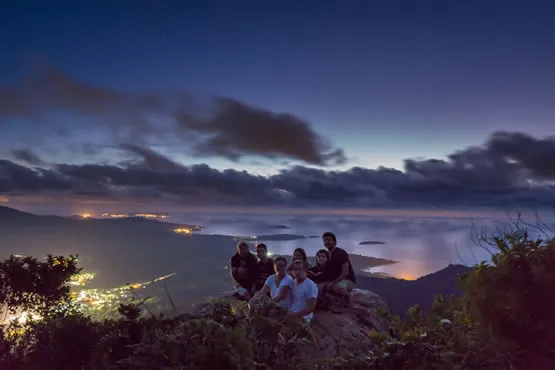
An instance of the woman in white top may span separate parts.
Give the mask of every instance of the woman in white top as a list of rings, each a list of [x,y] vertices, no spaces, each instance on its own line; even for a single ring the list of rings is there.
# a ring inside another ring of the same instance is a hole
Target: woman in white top
[[[277,257],[274,261],[274,269],[276,273],[268,277],[262,289],[254,295],[264,295],[269,293],[273,301],[279,303],[284,307],[289,310],[292,303],[292,289],[294,281],[286,272],[287,262],[285,258],[281,257]]]

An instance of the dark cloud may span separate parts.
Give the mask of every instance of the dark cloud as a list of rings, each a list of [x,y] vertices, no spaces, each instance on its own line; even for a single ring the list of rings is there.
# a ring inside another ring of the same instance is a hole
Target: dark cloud
[[[160,154],[148,148],[139,145],[131,144],[122,144],[121,147],[122,149],[142,158],[142,163],[148,168],[154,171],[174,171],[183,169],[183,166]]]
[[[345,163],[346,159],[344,152],[340,149],[333,150],[329,142],[315,132],[307,121],[297,116],[285,113],[274,113],[267,110],[246,105],[235,100],[220,97],[215,103],[214,113],[209,119],[203,120],[192,119],[188,116],[179,120],[180,125],[188,130],[193,130],[208,138],[195,145],[195,153],[199,155],[216,156],[222,156],[232,160],[237,160],[246,155],[260,155],[270,158],[284,157],[301,159],[308,163],[320,165]]]
[[[182,147],[183,153],[198,156],[219,156],[236,161],[245,156],[259,156],[276,160],[286,158],[320,166],[343,164],[346,160],[345,153],[315,131],[309,122],[289,113],[275,113],[228,98],[218,98],[204,107],[183,92],[155,92],[136,94],[117,91],[76,81],[60,71],[47,66],[17,85],[0,86],[0,118],[21,117],[35,120],[54,112],[64,112],[93,121],[109,130],[113,140],[120,144],[122,137],[133,138],[133,142],[146,142],[154,138],[162,144],[176,143]],[[53,131],[63,131],[68,129],[56,127]]]
[[[497,156],[513,162],[530,171],[533,176],[548,179],[555,179],[555,137],[550,137],[542,139],[537,139],[524,133],[495,132],[490,138],[487,144],[489,152]]]
[[[27,149],[18,149],[10,151],[11,156],[15,159],[31,165],[40,166],[45,164],[45,162],[35,153],[31,150]]]
[[[259,176],[231,169],[219,171],[204,165],[184,166],[150,149],[133,144],[123,146],[124,150],[133,155],[133,159],[120,165],[98,164],[79,165],[59,164],[49,169],[37,167],[31,169],[6,160],[0,162],[0,191],[6,194],[43,191],[68,193],[87,192],[110,197],[140,196],[147,197],[168,197],[184,204],[221,204],[356,207],[459,207],[482,206],[505,207],[552,206],[555,202],[555,172],[552,164],[546,164],[544,155],[551,153],[555,144],[552,140],[531,138],[520,134],[496,133],[482,147],[473,147],[456,152],[444,160],[406,160],[404,171],[388,168],[369,169],[356,167],[346,171],[327,171],[323,169],[295,166],[268,177]],[[528,142],[527,154],[518,149],[525,138]]]
[[[57,192],[70,191],[72,188],[72,180],[66,178],[58,172],[46,169],[36,168],[31,169],[7,160],[0,159],[0,193],[15,194],[49,191]]]

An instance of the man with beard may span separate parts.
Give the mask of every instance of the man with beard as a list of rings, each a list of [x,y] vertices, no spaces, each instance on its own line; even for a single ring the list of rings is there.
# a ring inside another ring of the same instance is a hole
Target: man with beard
[[[338,295],[346,297],[348,306],[352,305],[352,295],[351,293],[355,286],[356,279],[352,265],[350,261],[349,254],[344,250],[338,247],[337,246],[337,240],[335,234],[329,232],[325,232],[322,237],[324,245],[329,251],[331,258],[330,262],[331,278],[330,291],[331,291]]]

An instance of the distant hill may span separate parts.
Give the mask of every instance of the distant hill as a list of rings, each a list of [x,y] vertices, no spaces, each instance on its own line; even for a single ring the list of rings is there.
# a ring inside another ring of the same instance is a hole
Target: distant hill
[[[68,255],[77,253],[80,257],[80,263],[86,270],[97,273],[97,277],[92,281],[90,287],[108,288],[138,281],[145,281],[171,273],[177,274],[166,282],[176,304],[183,307],[218,294],[232,286],[228,268],[230,256],[234,253],[236,243],[230,235],[205,235],[201,234],[181,235],[174,233],[175,224],[142,218],[94,219],[76,219],[68,217],[35,215],[5,207],[0,207],[0,258],[6,258],[11,254],[29,255],[40,258],[49,254]],[[455,282],[456,276],[467,271],[467,267],[451,265],[444,269],[413,281],[357,275],[357,287],[373,291],[381,296],[394,314],[403,314],[410,305],[419,304],[425,309],[430,307],[436,294],[461,294]],[[351,260],[356,271],[371,265],[389,264],[393,261],[351,254]]]
[[[53,217],[51,216],[40,216],[25,212],[12,208],[4,206],[0,206],[0,220],[5,221],[3,220],[7,220],[11,218],[18,218],[20,219],[26,217],[31,217],[35,218],[40,217]]]
[[[386,244],[385,242],[381,241],[363,241],[358,244],[360,245],[381,245]]]
[[[413,281],[391,278],[361,276],[357,276],[357,288],[370,290],[379,295],[387,304],[392,313],[403,316],[409,307],[419,304],[424,311],[430,309],[436,295],[440,294],[447,295],[461,296],[462,292],[458,285],[457,278],[470,271],[472,268],[461,265],[452,265],[452,264],[443,269],[425,276]]]
[[[54,215],[36,215],[8,207],[0,206],[0,231],[3,226],[9,225],[14,226],[20,225],[21,226],[69,226],[79,224],[95,225],[106,224],[119,226],[124,225],[157,225],[154,227],[161,227],[168,229],[182,226],[185,227],[193,227],[193,225],[176,224],[167,222],[162,222],[158,220],[132,216],[119,218],[86,218],[76,215],[66,217]]]

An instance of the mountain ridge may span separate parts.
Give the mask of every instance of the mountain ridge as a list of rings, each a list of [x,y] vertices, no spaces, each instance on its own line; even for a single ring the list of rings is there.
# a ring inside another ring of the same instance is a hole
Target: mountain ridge
[[[187,306],[233,286],[227,268],[230,256],[234,253],[234,237],[227,235],[194,234],[186,236],[173,233],[174,224],[148,219],[74,219],[58,216],[48,216],[36,215],[6,207],[0,207],[0,252],[6,257],[12,254],[28,255],[41,258],[47,254],[62,255],[75,254],[79,256],[86,271],[95,272],[97,276],[91,285],[96,288],[108,288],[125,284],[131,281],[143,281],[170,273],[178,273],[168,284],[173,295],[183,297],[182,305]],[[436,294],[461,295],[455,278],[468,268],[451,265],[446,268],[411,281],[394,278],[357,275],[357,288],[369,290],[379,295],[395,314],[403,314],[411,305],[420,304],[424,310],[430,307]]]

